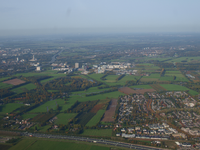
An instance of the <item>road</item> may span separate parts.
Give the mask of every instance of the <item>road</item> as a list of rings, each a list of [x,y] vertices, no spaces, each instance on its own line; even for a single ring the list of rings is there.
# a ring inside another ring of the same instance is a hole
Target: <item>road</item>
[[[34,137],[43,138],[60,139],[74,140],[79,141],[83,141],[87,142],[96,143],[107,145],[116,146],[127,148],[139,150],[164,150],[161,148],[156,148],[145,146],[138,145],[127,143],[112,141],[111,140],[99,139],[84,137],[73,136],[57,135],[44,134],[36,133],[32,133],[24,132],[26,133],[21,133],[22,136],[30,136],[30,135]]]

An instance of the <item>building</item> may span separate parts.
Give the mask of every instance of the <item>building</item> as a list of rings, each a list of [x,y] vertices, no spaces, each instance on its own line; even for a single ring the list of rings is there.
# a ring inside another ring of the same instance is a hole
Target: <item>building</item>
[[[37,61],[37,60],[34,56],[33,54],[33,58],[29,61]]]
[[[41,67],[39,66],[37,66],[36,69],[36,71],[41,71]]]
[[[79,63],[75,63],[75,68],[79,68]]]

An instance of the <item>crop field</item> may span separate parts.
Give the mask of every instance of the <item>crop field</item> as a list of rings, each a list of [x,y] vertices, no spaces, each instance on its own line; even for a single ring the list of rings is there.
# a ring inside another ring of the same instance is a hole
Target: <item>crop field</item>
[[[134,94],[132,93],[140,94],[144,94],[146,92],[154,92],[155,90],[151,88],[149,89],[140,89],[134,90],[128,87],[121,87],[123,88],[119,88],[119,91],[123,93],[128,95],[129,94]]]
[[[3,83],[4,82],[0,82],[0,89],[9,88],[13,86],[14,85]]]
[[[114,122],[114,116],[117,104],[117,99],[112,99],[111,103],[108,108],[108,111],[107,109],[102,120],[104,122]]]
[[[55,121],[56,124],[62,124],[67,125],[70,120],[74,118],[77,114],[78,113],[61,113],[56,116],[57,118]]]
[[[85,125],[90,127],[94,126],[99,122],[105,111],[105,110],[100,109],[96,114],[96,115]]]
[[[96,113],[90,113],[92,112],[86,113],[88,112],[83,112],[82,114],[78,116],[78,121],[79,119],[78,124],[84,125],[85,126],[89,121],[90,120],[92,119],[95,114]]]
[[[5,83],[14,85],[18,85],[26,82],[22,80],[15,78],[17,79],[13,79],[2,82]]]
[[[24,119],[33,118],[39,114],[23,114],[22,117]]]
[[[110,150],[110,148],[108,147],[99,146],[91,144],[74,143],[73,141],[67,142],[63,140],[61,141],[56,140],[52,140],[40,139],[41,140],[33,139],[24,139],[14,146],[9,149],[10,150],[67,150],[65,149],[74,150]]]
[[[83,135],[92,136],[105,136],[110,137],[112,134],[112,129],[98,129],[100,130],[96,129],[88,129],[84,130],[85,131],[81,134]]]
[[[162,87],[169,91],[188,91],[186,90],[190,91],[188,93],[192,95],[198,95],[199,93],[186,87],[178,85],[172,84],[160,84]]]
[[[29,90],[35,89],[37,87],[32,83],[28,83],[30,84],[23,85],[19,87],[15,88],[10,91],[12,91],[18,94],[25,92]]]
[[[15,103],[7,103],[9,104],[1,105],[0,108],[0,113],[10,113],[16,109],[22,106],[23,106],[23,104]]]
[[[64,100],[60,99],[56,99],[56,100],[49,101],[45,103],[30,111],[29,113],[44,112],[46,112],[52,108],[54,111],[57,107],[57,105],[61,106],[64,105]]]

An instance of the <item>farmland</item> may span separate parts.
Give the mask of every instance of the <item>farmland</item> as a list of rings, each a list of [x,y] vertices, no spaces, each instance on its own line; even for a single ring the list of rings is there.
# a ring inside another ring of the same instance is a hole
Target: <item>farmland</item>
[[[22,106],[23,106],[23,104],[17,103],[7,103],[9,104],[1,105],[0,108],[0,113],[10,113],[16,109]]]
[[[21,93],[26,92],[30,90],[34,89],[37,87],[32,83],[28,83],[30,84],[23,85],[19,87],[15,88],[10,91],[12,91],[18,94]]]
[[[55,122],[57,124],[63,124],[67,125],[70,120],[74,118],[77,114],[78,113],[61,113],[56,116],[57,118]]]
[[[60,106],[64,105],[64,100],[60,99],[55,99],[57,100],[52,100],[45,103],[34,109],[29,112],[30,113],[42,112],[46,112],[51,109],[55,110],[57,107],[57,105],[61,105]]]
[[[83,150],[109,150],[110,148],[108,147],[98,146],[90,144],[84,144],[79,142],[78,144],[73,142],[73,141],[67,142],[63,140],[58,141],[54,140],[38,139],[24,139],[21,141],[16,145],[10,148],[9,150],[26,150],[28,148],[30,150],[53,150],[57,149],[62,150],[66,150],[67,147],[67,149],[76,150],[74,149]]]
[[[83,135],[92,136],[100,136],[107,137],[105,136],[110,137],[112,134],[112,129],[88,129],[84,130],[85,131],[81,134]]]
[[[105,111],[106,110],[99,110],[96,114],[96,115],[85,125],[90,127],[94,126],[99,122]]]

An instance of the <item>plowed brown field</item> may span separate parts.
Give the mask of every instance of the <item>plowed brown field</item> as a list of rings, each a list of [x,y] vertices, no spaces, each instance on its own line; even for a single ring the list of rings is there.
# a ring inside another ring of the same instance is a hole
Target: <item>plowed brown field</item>
[[[144,89],[134,90],[128,87],[122,87],[124,88],[120,88],[119,91],[123,93],[128,95],[129,94],[134,94],[132,93],[140,94],[144,94],[146,92],[153,92],[156,90],[152,89]]]
[[[18,85],[24,83],[25,83],[25,81],[18,79],[13,79],[5,81],[3,83],[11,84],[14,85]]]
[[[117,104],[117,99],[112,99],[111,104],[109,106],[108,111],[107,109],[102,120],[104,122],[114,122],[115,121],[114,117]]]

